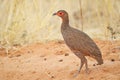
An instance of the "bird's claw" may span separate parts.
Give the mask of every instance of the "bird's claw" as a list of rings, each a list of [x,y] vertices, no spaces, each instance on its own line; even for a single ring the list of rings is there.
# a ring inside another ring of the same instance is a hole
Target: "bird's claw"
[[[73,75],[74,78],[78,76],[80,72],[81,71],[76,71],[78,72]]]
[[[91,72],[89,71],[91,70],[87,69],[85,70],[86,74],[89,74]]]

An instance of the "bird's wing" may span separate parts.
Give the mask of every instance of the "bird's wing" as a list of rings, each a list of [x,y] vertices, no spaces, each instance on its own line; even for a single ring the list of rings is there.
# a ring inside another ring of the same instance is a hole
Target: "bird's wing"
[[[76,46],[75,45],[75,49],[80,50],[83,52],[89,53],[91,55],[97,56],[101,56],[101,53],[95,42],[85,33],[76,29],[73,28],[72,31],[73,29],[74,42],[73,42]]]

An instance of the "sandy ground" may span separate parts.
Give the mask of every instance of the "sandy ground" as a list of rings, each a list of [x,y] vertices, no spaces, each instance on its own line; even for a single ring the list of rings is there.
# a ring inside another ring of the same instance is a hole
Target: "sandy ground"
[[[6,56],[3,49],[0,49],[0,80],[120,80],[120,41],[116,41],[112,42],[108,41],[95,40],[96,44],[97,43],[101,50],[103,55],[104,60],[104,64],[99,66],[93,66],[94,62],[95,63],[97,62],[91,58],[88,57],[88,62],[90,73],[88,74],[86,74],[85,69],[85,67],[83,67],[81,73],[76,77],[74,77],[75,74],[79,68],[80,62],[79,58],[76,57],[68,48],[64,43],[63,41],[57,41],[59,42],[53,41],[45,43],[37,43],[22,47],[19,47],[17,51],[11,50],[9,55]]]

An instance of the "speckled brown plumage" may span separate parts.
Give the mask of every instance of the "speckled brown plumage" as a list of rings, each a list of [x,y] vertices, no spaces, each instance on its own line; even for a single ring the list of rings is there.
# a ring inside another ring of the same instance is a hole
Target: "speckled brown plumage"
[[[81,65],[79,71],[80,73],[80,71],[84,64],[85,64],[86,70],[87,71],[88,71],[87,58],[86,60],[85,56],[89,56],[95,59],[98,63],[98,65],[104,64],[103,63],[103,61],[101,53],[99,49],[95,43],[88,35],[81,31],[74,28],[69,25],[69,20],[68,13],[64,10],[60,10],[56,13],[53,14],[56,15],[57,15],[62,18],[61,32],[63,36],[64,40],[66,44],[76,56],[78,56],[81,60]]]

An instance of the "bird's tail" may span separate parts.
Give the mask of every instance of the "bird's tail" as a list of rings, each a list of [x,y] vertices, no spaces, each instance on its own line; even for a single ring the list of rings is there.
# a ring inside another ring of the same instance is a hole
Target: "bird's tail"
[[[96,59],[98,63],[98,65],[104,64],[103,63],[103,61],[102,57],[96,57]]]

